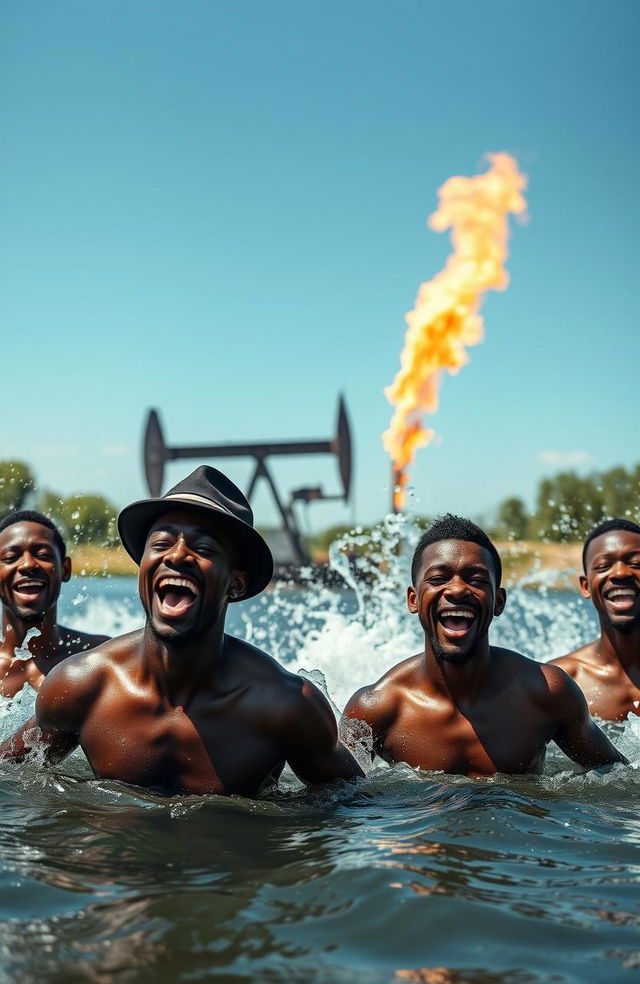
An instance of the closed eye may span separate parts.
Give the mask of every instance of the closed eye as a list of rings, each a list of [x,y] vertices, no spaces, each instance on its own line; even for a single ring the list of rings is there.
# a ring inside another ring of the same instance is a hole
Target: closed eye
[[[219,548],[215,545],[211,543],[194,543],[194,549],[200,554],[208,556],[214,556],[219,554],[220,552]]]

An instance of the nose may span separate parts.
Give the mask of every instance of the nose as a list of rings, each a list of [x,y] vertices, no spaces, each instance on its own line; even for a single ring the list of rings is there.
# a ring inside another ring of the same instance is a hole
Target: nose
[[[174,565],[193,563],[194,557],[192,552],[184,536],[180,535],[171,548],[165,555],[164,560]]]
[[[455,574],[447,584],[445,590],[445,596],[450,597],[459,598],[468,594],[470,589],[464,579]]]
[[[36,559],[31,554],[29,550],[25,550],[22,554],[18,563],[18,570],[31,570],[38,566]]]
[[[625,579],[633,576],[632,569],[628,566],[626,562],[619,558],[612,567],[610,575],[612,579]]]

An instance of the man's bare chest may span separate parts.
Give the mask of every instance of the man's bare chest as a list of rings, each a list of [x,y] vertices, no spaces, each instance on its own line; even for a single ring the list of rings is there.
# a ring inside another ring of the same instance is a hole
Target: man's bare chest
[[[581,671],[576,677],[576,681],[583,691],[591,714],[610,721],[622,721],[630,714],[640,714],[640,687],[623,672],[608,673],[589,669]]]
[[[540,714],[530,702],[516,699],[512,702],[491,700],[473,709],[436,706],[432,708],[411,706],[404,708],[386,735],[383,753],[386,757],[407,762],[420,768],[474,776],[490,775],[497,772],[510,773],[536,772],[542,768],[546,747],[553,730],[545,716]]]
[[[81,731],[81,744],[96,775],[167,792],[216,793],[247,793],[257,791],[281,765],[283,756],[276,743],[269,740],[259,723],[243,708],[229,703],[201,702],[189,710],[179,706],[167,706],[164,702],[113,694],[102,698],[90,714]]]

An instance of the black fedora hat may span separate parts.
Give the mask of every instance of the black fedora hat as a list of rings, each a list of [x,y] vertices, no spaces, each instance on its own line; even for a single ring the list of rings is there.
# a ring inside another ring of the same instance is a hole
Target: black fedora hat
[[[138,565],[143,554],[149,530],[158,518],[172,509],[187,508],[206,513],[233,542],[236,554],[235,562],[240,570],[247,571],[249,576],[246,590],[241,597],[233,600],[242,600],[256,595],[266,587],[273,575],[273,557],[266,542],[253,526],[253,513],[245,496],[229,478],[213,467],[202,465],[161,497],[136,501],[123,509],[118,516],[118,528],[121,540],[129,554]]]

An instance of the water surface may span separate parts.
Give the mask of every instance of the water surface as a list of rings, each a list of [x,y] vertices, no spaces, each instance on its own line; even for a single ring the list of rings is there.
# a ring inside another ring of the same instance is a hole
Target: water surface
[[[536,982],[631,981],[639,975],[640,769],[616,767],[607,774],[580,774],[560,752],[552,752],[543,777],[478,780],[418,773],[405,766],[377,766],[360,782],[306,791],[286,775],[279,794],[260,800],[213,797],[162,798],[92,777],[80,753],[49,773],[32,764],[0,767],[0,966],[7,982],[197,981],[426,982]],[[419,646],[415,622],[405,615],[397,594],[372,598],[364,615],[353,593],[291,588],[231,608],[230,629],[271,650],[286,664],[323,672],[332,701],[340,708],[352,691]],[[493,638],[543,660],[556,656],[594,635],[593,615],[575,594],[515,592]],[[133,579],[72,581],[62,603],[62,620],[96,631],[125,631],[141,623]],[[611,730],[635,766],[640,763],[640,728],[636,722]],[[33,697],[26,695],[0,708],[3,734],[27,714]]]

